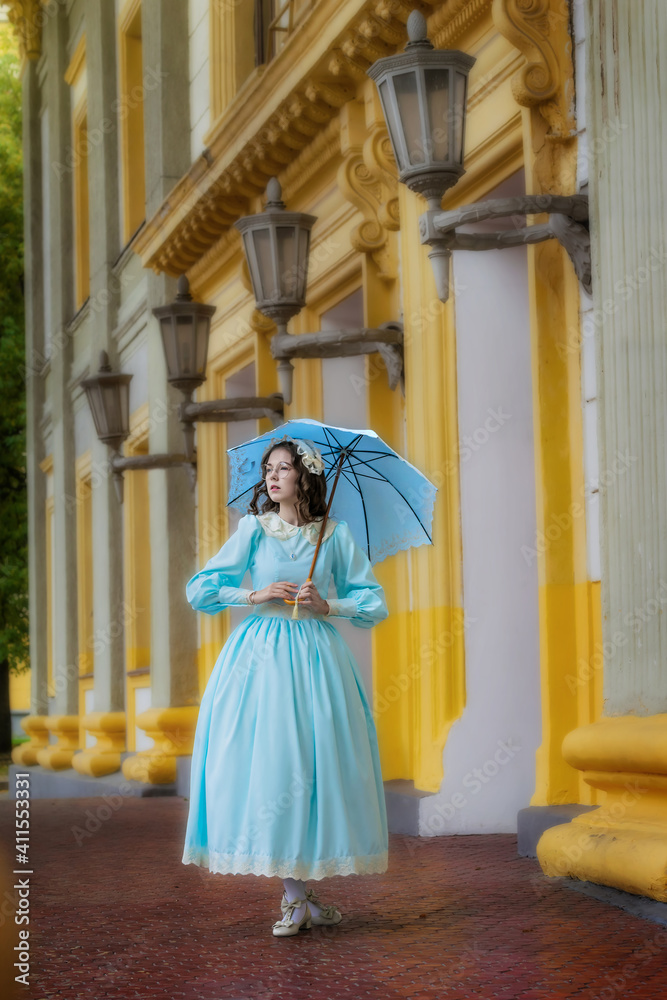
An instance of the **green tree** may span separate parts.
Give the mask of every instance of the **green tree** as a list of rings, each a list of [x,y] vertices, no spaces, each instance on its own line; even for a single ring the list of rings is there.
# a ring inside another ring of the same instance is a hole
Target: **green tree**
[[[27,515],[25,406],[24,267],[22,164],[22,113],[20,67],[14,39],[7,24],[0,31],[0,440],[2,444],[0,451],[0,753],[8,753],[11,748],[11,725],[9,699],[9,671],[20,672],[29,668],[28,616]]]

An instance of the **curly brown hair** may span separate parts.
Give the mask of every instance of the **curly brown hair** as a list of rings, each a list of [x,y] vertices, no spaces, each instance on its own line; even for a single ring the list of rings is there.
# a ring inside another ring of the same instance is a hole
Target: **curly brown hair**
[[[311,472],[303,463],[295,442],[290,440],[283,440],[269,445],[261,458],[261,469],[262,479],[255,486],[252,498],[249,504],[248,513],[257,514],[280,510],[280,504],[271,498],[266,487],[267,466],[271,453],[279,448],[284,448],[291,453],[292,463],[297,471],[295,508],[300,522],[307,523],[325,514],[327,505],[326,494],[327,490],[325,473],[318,475]],[[258,507],[258,499],[265,497],[260,511]]]

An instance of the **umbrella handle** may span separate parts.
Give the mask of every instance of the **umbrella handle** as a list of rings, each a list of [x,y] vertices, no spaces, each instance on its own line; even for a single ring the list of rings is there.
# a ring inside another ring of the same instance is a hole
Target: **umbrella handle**
[[[321,545],[323,534],[328,518],[331,505],[346,453],[342,450],[336,474],[332,487],[329,499],[321,527],[314,555],[306,582],[311,582],[317,556]],[[299,601],[285,598],[285,603],[290,604],[297,605]],[[298,619],[298,609],[296,606],[292,617]]]
[[[285,598],[283,599],[286,604],[290,604],[293,605],[297,603],[298,602],[294,599]],[[309,582],[311,579],[310,575],[308,579],[304,582]]]

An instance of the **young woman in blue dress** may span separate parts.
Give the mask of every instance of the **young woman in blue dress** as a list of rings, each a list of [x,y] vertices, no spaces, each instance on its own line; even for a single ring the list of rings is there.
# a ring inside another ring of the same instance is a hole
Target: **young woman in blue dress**
[[[388,616],[384,595],[364,552],[356,545],[346,523],[328,520],[313,574],[320,584],[280,578],[288,575],[306,577],[327,504],[324,464],[314,443],[285,437],[272,440],[261,459],[262,475],[237,532],[188,584],[185,592],[192,607],[210,614],[237,602],[258,607],[227,639],[202,699],[193,754],[190,808],[183,862],[201,864],[220,872],[281,874],[283,882],[282,918],[272,926],[274,936],[292,936],[314,924],[333,925],[342,921],[341,911],[333,904],[324,904],[302,878],[341,874],[381,872],[387,869],[387,821],[375,728],[356,662],[339,632],[325,620],[340,615],[367,629]],[[248,815],[267,817],[266,803],[272,794],[286,795],[288,771],[305,774],[309,791],[290,800],[291,811],[282,810],[271,822],[250,828]],[[255,557],[229,547],[242,531],[253,532],[253,539],[277,538],[283,545],[278,550],[265,545]],[[263,747],[260,741],[275,738],[275,719],[284,726],[281,716],[304,729],[290,734],[282,746]],[[247,569],[265,585],[249,592],[239,586]],[[333,574],[338,599],[326,599],[321,592]],[[247,758],[272,760],[241,776]],[[232,696],[231,677],[242,674],[241,695]],[[298,597],[299,620],[292,621],[293,602]],[[281,749],[290,765],[281,767]],[[243,673],[240,663],[254,661]],[[292,867],[287,859],[298,855]]]

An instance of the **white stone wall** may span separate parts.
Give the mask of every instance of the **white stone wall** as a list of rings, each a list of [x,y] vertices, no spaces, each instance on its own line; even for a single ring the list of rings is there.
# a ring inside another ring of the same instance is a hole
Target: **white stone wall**
[[[537,560],[526,558],[522,549],[534,546],[536,523],[531,346],[526,247],[480,252],[453,252],[457,360],[465,660],[466,668],[466,704],[461,718],[452,726],[444,750],[444,781],[438,794],[421,800],[420,834],[516,832],[518,810],[529,805],[535,786],[535,755],[541,740],[540,674]],[[517,196],[526,192],[522,170],[485,197]]]
[[[368,425],[367,405],[366,356],[359,356],[322,359],[323,421],[334,426],[365,429]],[[334,618],[331,623],[338,629],[348,645],[359,666],[368,699],[372,704],[372,638],[370,630],[361,629],[342,618]],[[363,291],[359,288],[321,316],[320,327],[322,331],[363,327]],[[335,587],[332,580],[327,597],[335,597]],[[332,517],[335,517],[335,494],[332,506]]]
[[[583,415],[583,431],[587,560],[588,580],[600,581],[600,524],[599,495],[600,475],[598,451],[598,399],[595,354],[595,335],[597,314],[593,311],[593,301],[580,285],[580,331],[571,331],[567,339],[567,348],[581,351],[581,384]],[[583,193],[588,192],[588,176],[594,163],[597,142],[589,146],[587,132],[584,0],[572,0],[572,24],[574,40],[575,95],[578,149],[577,156],[577,191]]]
[[[190,127],[191,156],[193,161],[200,155],[205,147],[203,137],[210,127],[210,69],[209,0],[189,0],[189,45]]]
[[[664,179],[667,135],[663,105],[666,69],[667,5],[661,0],[589,0],[585,6],[588,98],[587,102],[594,314],[601,319],[594,327],[597,352],[599,427],[603,639],[605,646],[604,699],[606,715],[666,713],[667,607],[667,449],[665,445],[665,401],[667,397],[667,338],[664,331],[667,312],[667,198]]]

